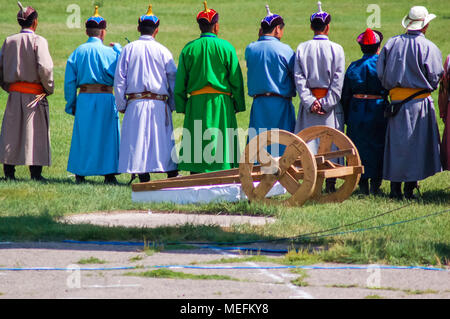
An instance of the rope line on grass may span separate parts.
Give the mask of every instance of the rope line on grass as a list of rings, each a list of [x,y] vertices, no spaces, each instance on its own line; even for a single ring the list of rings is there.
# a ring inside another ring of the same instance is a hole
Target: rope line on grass
[[[441,271],[449,272],[450,270],[443,268],[419,266],[387,266],[379,265],[357,266],[315,266],[293,265],[267,266],[206,266],[196,265],[198,266],[190,265],[155,265],[153,266],[129,266],[107,267],[72,267],[74,266],[66,267],[19,267],[9,268],[5,267],[0,268],[0,271],[104,271],[125,270],[148,269],[190,269],[213,270],[247,270],[270,269],[274,270],[277,269],[294,269],[317,270],[365,270],[372,269],[395,270],[418,270]]]

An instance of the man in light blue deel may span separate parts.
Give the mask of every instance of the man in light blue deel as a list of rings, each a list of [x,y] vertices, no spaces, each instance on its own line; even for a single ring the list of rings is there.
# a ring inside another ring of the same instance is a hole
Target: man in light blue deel
[[[97,6],[94,15],[86,21],[86,33],[89,37],[88,41],[80,46],[72,53],[67,62],[65,74],[65,82],[64,87],[66,104],[65,112],[75,116],[67,171],[75,174],[77,183],[85,182],[85,176],[101,175],[105,177],[105,183],[112,184],[118,184],[115,175],[118,171],[118,165],[120,134],[119,129],[120,122],[113,94],[113,85],[116,66],[121,49],[120,45],[114,44],[113,48],[102,45],[106,32],[106,20],[99,15]],[[78,87],[80,91],[77,97],[77,91]]]
[[[258,40],[248,45],[245,52],[245,57],[247,64],[248,72],[247,77],[248,83],[248,94],[254,98],[251,110],[249,128],[249,139],[266,130],[275,129],[273,128],[294,132],[295,124],[295,111],[292,103],[292,99],[296,94],[294,79],[294,70],[295,54],[289,45],[285,44],[280,41],[283,35],[285,24],[283,18],[279,15],[271,13],[268,6],[266,6],[267,16],[261,21],[260,36]],[[276,148],[272,148],[270,151],[272,155],[276,155]],[[279,152],[283,152],[281,146]]]

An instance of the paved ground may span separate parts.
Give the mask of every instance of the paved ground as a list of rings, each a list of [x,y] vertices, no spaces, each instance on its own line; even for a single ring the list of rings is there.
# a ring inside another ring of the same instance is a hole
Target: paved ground
[[[65,220],[70,223],[89,223],[104,226],[116,226],[139,227],[149,227],[174,226],[187,224],[216,225],[223,227],[228,227],[234,224],[242,224],[249,223],[253,225],[263,225],[267,223],[272,223],[276,219],[269,217],[241,216],[237,215],[223,215],[191,214],[184,214],[180,213],[174,214],[146,211],[138,211],[134,212],[104,212],[84,214],[74,215],[66,217]]]
[[[382,269],[376,267],[360,265],[340,265],[334,264],[318,265],[332,269],[305,269],[296,274],[290,269],[265,269],[281,265],[264,263],[246,262],[217,264],[218,260],[225,257],[243,257],[242,253],[215,249],[167,250],[150,254],[144,252],[139,246],[66,243],[12,243],[2,242],[0,246],[0,299],[64,299],[68,298],[133,299],[149,298],[156,299],[330,299],[366,298],[450,299],[450,271]],[[230,277],[224,280],[210,279],[192,279],[150,278],[126,275],[154,270],[156,266],[166,266],[178,264],[179,268],[169,268],[173,271],[196,274],[225,275]],[[81,264],[80,260],[93,258],[105,262],[101,264]],[[303,275],[303,286],[294,285],[291,281]],[[102,214],[92,214],[92,222],[101,223]],[[122,214],[117,214],[115,219],[110,217],[109,222],[114,224],[122,218]],[[336,269],[343,266],[357,266],[363,269]],[[249,220],[245,222],[271,222],[268,220]],[[72,218],[74,223],[79,218],[86,222],[85,216]],[[232,267],[229,269],[212,269],[216,266]],[[141,224],[142,213],[134,220]],[[195,217],[194,221],[203,222],[202,217]],[[167,222],[168,217],[166,213],[163,219]],[[20,270],[35,267],[40,269]],[[193,266],[200,269],[186,268]],[[215,264],[207,263],[216,260]],[[133,224],[128,217],[127,222]],[[221,221],[226,224],[231,221]]]

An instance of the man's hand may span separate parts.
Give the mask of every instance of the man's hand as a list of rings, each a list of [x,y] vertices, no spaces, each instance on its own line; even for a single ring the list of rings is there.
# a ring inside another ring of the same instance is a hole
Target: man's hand
[[[324,115],[325,113],[322,108],[322,106],[318,100],[315,100],[313,104],[311,105],[310,110],[313,113],[315,113],[319,115]]]

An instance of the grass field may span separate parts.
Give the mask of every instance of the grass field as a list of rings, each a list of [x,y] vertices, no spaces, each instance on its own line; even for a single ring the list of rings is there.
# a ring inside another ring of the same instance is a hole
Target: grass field
[[[47,38],[54,62],[55,94],[49,97],[52,156],[53,165],[43,170],[50,183],[43,184],[30,181],[27,167],[17,167],[18,182],[0,182],[0,240],[60,240],[67,239],[90,240],[147,240],[155,242],[193,240],[225,241],[290,237],[349,224],[408,204],[408,206],[382,217],[338,230],[343,231],[393,223],[449,209],[450,205],[450,172],[443,172],[421,182],[422,197],[418,202],[410,203],[393,201],[386,196],[364,197],[356,193],[342,204],[307,204],[300,208],[267,207],[243,202],[235,204],[223,203],[205,205],[137,204],[131,202],[131,189],[127,185],[129,175],[119,175],[120,186],[104,186],[100,177],[90,178],[86,185],[75,185],[73,177],[66,170],[72,132],[73,118],[64,112],[65,105],[63,87],[65,63],[68,57],[77,46],[86,41],[83,28],[69,28],[65,22],[72,13],[67,11],[68,5],[75,4],[81,8],[81,27],[93,11],[93,4],[100,5],[100,14],[108,20],[108,33],[104,43],[116,42],[126,45],[125,37],[134,40],[138,38],[136,24],[138,17],[146,12],[148,1],[119,1],[65,0],[59,1],[35,0],[23,4],[33,6],[38,10],[40,22],[37,33]],[[394,264],[448,264],[450,259],[450,218],[448,213],[408,223],[334,236],[308,239],[300,242],[307,247],[327,247],[320,256],[325,260],[344,262],[382,262]],[[384,1],[329,0],[323,1],[323,8],[333,14],[330,39],[341,44],[345,51],[347,65],[361,56],[355,37],[367,27],[366,21],[373,12],[367,12],[368,5],[375,2],[380,6],[381,30],[386,39],[402,32],[401,21],[412,5],[424,5],[438,16],[431,24],[426,36],[437,44],[444,56],[450,53],[450,43],[447,32],[450,22],[450,10],[447,1],[436,0],[420,1],[412,0]],[[247,214],[275,216],[279,219],[275,224],[262,227],[238,226],[229,229],[207,226],[166,227],[153,230],[97,227],[90,225],[68,225],[58,222],[58,216],[84,212],[147,209],[180,212]],[[249,43],[256,40],[260,20],[265,14],[265,0],[234,1],[209,1],[209,6],[220,12],[220,37],[230,41],[236,49],[245,78],[246,71],[244,50]],[[186,43],[200,35],[194,17],[202,7],[202,1],[156,1],[152,2],[154,12],[162,20],[157,40],[169,48],[177,62],[180,51]],[[316,1],[283,0],[285,1],[269,1],[271,11],[283,15],[287,24],[283,41],[295,49],[299,43],[312,37],[308,23],[310,14],[316,10]],[[16,21],[17,6],[15,1],[1,0],[0,23],[0,40],[19,31]],[[247,129],[252,99],[246,97],[247,111],[237,115],[239,127]],[[0,121],[6,104],[7,95],[3,90],[0,94]],[[182,127],[183,116],[174,113],[174,127]],[[382,187],[384,194],[388,193],[388,183],[384,182]],[[443,124],[439,119],[439,128],[442,134]],[[299,101],[296,97],[293,104],[298,107]],[[160,178],[164,176],[155,175],[151,178]],[[436,91],[432,96],[437,100]]]

